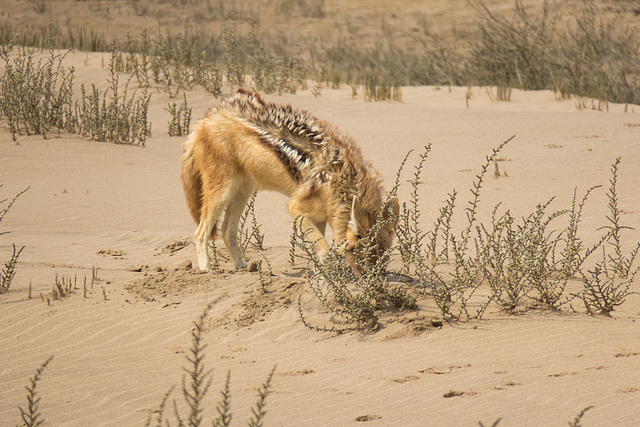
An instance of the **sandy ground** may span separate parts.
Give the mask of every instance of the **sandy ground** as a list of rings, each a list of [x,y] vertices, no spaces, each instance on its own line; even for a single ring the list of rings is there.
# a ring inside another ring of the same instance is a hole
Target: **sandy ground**
[[[195,261],[195,248],[189,243],[195,228],[184,204],[179,176],[182,137],[167,137],[167,95],[154,92],[151,109],[153,133],[145,148],[88,141],[75,136],[22,137],[14,144],[4,122],[0,124],[0,191],[3,199],[29,186],[0,225],[11,234],[0,237],[0,259],[8,259],[12,242],[25,246],[10,292],[0,296],[0,425],[19,424],[18,406],[26,406],[25,385],[43,360],[54,355],[38,386],[47,426],[141,426],[172,384],[180,387],[193,322],[209,302],[226,293],[213,310],[205,332],[207,366],[215,371],[204,419],[212,417],[227,370],[231,370],[232,409],[237,426],[248,420],[258,387],[277,364],[265,425],[393,425],[470,426],[502,419],[501,426],[565,425],[584,407],[594,406],[583,418],[584,426],[636,426],[640,415],[640,295],[633,295],[609,318],[587,316],[577,301],[564,312],[533,311],[514,317],[492,311],[481,321],[447,324],[439,329],[409,321],[438,315],[428,304],[404,316],[405,321],[385,320],[380,331],[336,335],[308,330],[300,323],[296,301],[301,292],[315,320],[329,324],[330,318],[314,309],[305,279],[287,263],[291,223],[279,194],[260,193],[256,208],[275,276],[263,295],[257,273],[231,271],[231,264],[222,258],[220,271],[199,275],[178,268],[187,260]],[[500,167],[509,176],[486,180],[482,195],[482,219],[498,201],[519,217],[554,195],[553,209],[569,207],[575,186],[580,194],[595,184],[608,184],[610,164],[621,155],[619,193],[624,222],[637,228],[625,234],[626,250],[640,239],[640,107],[609,104],[608,111],[578,110],[575,99],[558,101],[552,92],[513,92],[511,102],[491,102],[485,88],[473,88],[468,109],[464,98],[468,88],[404,87],[402,103],[369,103],[351,97],[351,89],[324,90],[318,99],[308,93],[266,98],[309,110],[353,135],[390,187],[403,155],[431,143],[421,198],[423,225],[429,228],[448,192],[458,189],[460,208],[468,200],[470,184],[490,150],[512,135],[517,136],[501,153]],[[606,219],[605,189],[600,189],[588,202],[581,230],[585,242],[595,242]],[[78,83],[105,79],[99,56],[70,55],[69,60],[78,70]],[[57,277],[77,278],[79,290],[61,301],[44,302]],[[202,91],[187,92],[196,118],[218,101]],[[98,280],[91,286],[92,267],[99,267]],[[400,198],[407,200],[408,184],[404,183]],[[86,299],[81,288],[88,278]],[[181,402],[178,389],[172,395]]]

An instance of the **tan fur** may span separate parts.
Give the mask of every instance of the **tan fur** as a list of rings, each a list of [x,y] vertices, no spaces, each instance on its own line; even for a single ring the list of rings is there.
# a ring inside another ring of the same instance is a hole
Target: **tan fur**
[[[264,102],[258,94],[241,89],[234,95],[221,101],[219,106],[210,110],[197,122],[195,129],[184,144],[181,178],[189,211],[198,225],[195,236],[199,267],[203,270],[210,269],[210,259],[207,250],[207,241],[214,236],[217,221],[225,210],[221,229],[223,238],[237,269],[247,267],[238,247],[237,228],[239,219],[251,194],[258,188],[277,191],[290,197],[287,207],[293,218],[301,216],[303,228],[312,230],[310,240],[317,241],[315,249],[322,260],[330,247],[324,237],[326,223],[330,225],[334,233],[334,240],[340,242],[346,239],[352,266],[357,271],[353,253],[358,237],[366,236],[383,209],[381,180],[379,175],[363,157],[360,150],[350,137],[304,111]],[[378,235],[378,246],[381,251],[391,246],[394,224],[389,223]],[[399,206],[395,197],[388,205],[397,217]]]

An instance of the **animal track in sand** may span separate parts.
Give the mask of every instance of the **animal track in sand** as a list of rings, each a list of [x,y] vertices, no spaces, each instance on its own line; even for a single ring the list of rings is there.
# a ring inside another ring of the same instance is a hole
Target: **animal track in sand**
[[[420,379],[421,378],[415,375],[408,375],[403,377],[397,378],[392,378],[391,381],[402,384],[403,383],[409,382],[416,381]]]
[[[640,356],[640,352],[619,352],[615,354],[616,359],[617,358],[622,357],[629,357]]]
[[[356,419],[355,420],[359,422],[365,422],[377,420],[382,418],[381,416],[377,415],[373,415],[367,414],[369,415],[363,415],[356,417]]]
[[[470,396],[478,394],[477,392],[471,391],[465,391],[451,390],[443,394],[443,398],[448,398],[466,396]]]
[[[465,365],[447,365],[443,367],[429,367],[418,371],[419,373],[426,374],[434,374],[439,375],[452,373],[454,370],[466,368],[471,367],[470,363]]]
[[[518,386],[522,385],[521,383],[512,381],[510,381],[503,384],[492,387],[493,389],[498,390],[506,390],[509,388]]]
[[[154,255],[156,256],[164,254],[174,255],[173,254],[188,246],[190,242],[186,239],[177,240],[172,242],[168,244],[160,250],[156,249],[157,253]]]
[[[105,256],[105,257],[109,256],[113,257],[117,259],[123,259],[123,257],[127,254],[123,251],[119,250],[107,249],[102,249],[104,250],[99,250],[95,253],[98,255]]]
[[[547,375],[550,377],[557,377],[574,376],[580,374],[577,372],[574,371],[570,372],[561,372]]]
[[[311,369],[304,369],[300,370],[294,371],[288,371],[275,374],[278,376],[284,377],[299,376],[303,376],[316,373],[315,372],[315,370]]]

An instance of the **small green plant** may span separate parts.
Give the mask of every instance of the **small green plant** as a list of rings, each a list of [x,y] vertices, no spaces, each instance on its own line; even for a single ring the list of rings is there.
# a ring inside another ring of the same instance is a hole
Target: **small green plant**
[[[480,197],[480,191],[487,171],[497,155],[514,137],[511,137],[499,145],[486,160],[473,183],[471,191],[472,197],[465,210],[467,224],[457,237],[448,227],[455,205],[455,191],[451,195],[444,208],[440,210],[440,216],[436,221],[436,229],[431,235],[435,242],[439,228],[443,226],[448,240],[443,244],[448,245],[442,252],[453,257],[453,266],[450,259],[442,260],[438,257],[428,256],[439,253],[433,242],[424,256],[416,257],[416,272],[423,287],[434,299],[444,318],[450,320],[457,320],[467,318],[481,318],[492,299],[477,304],[475,313],[469,313],[469,302],[476,292],[482,282],[482,269],[478,259],[478,254],[474,254],[469,251],[469,242],[476,220]]]
[[[37,386],[41,378],[43,372],[53,358],[53,356],[49,356],[37,370],[35,375],[30,378],[30,384],[26,386],[27,392],[27,405],[26,409],[20,408],[20,414],[25,426],[30,427],[37,427],[45,424],[45,420],[41,412],[39,406],[41,398],[37,392]]]
[[[168,131],[169,136],[184,136],[189,135],[192,112],[192,108],[188,106],[186,94],[184,94],[184,102],[178,107],[176,103],[170,103],[165,110],[168,111],[171,116]]]
[[[582,419],[586,413],[588,411],[594,408],[593,406],[587,406],[580,411],[573,420],[568,423],[570,427],[582,427]]]
[[[15,244],[12,244],[13,250],[11,258],[6,262],[4,264],[0,272],[0,294],[8,292],[12,281],[16,273],[17,260],[24,248],[24,245],[22,248],[18,249]],[[28,187],[15,195],[10,201],[7,199],[0,200],[0,223],[2,221],[19,196],[25,193],[30,187]],[[0,231],[0,236],[10,233]],[[0,183],[0,188],[3,186]]]
[[[265,250],[264,245],[264,235],[261,231],[261,226],[256,219],[255,210],[255,200],[257,196],[257,191],[252,194],[242,215],[239,222],[238,235],[239,244],[243,257],[250,245],[257,251],[262,252]],[[249,226],[248,221],[252,221]]]
[[[191,346],[186,357],[187,363],[186,372],[182,380],[182,396],[189,409],[189,413],[184,422],[179,412],[176,400],[174,400],[174,416],[177,421],[178,425],[196,427],[203,424],[204,401],[212,382],[212,370],[207,370],[204,361],[206,345],[204,341],[204,329],[210,310],[224,295],[207,305],[200,317],[193,324]],[[255,406],[251,408],[252,412],[248,425],[253,426],[258,426],[262,425],[266,412],[266,400],[271,390],[271,383],[276,367],[274,366],[264,383],[260,386]],[[218,415],[211,423],[215,426],[229,426],[232,418],[230,407],[231,396],[230,385],[230,373],[228,371],[225,384],[221,392],[221,398],[216,407]],[[158,408],[150,414],[144,426],[148,427],[155,418],[156,425],[170,425],[169,419],[165,415],[166,404],[175,387],[171,387],[164,396]]]
[[[476,249],[478,253],[478,260],[484,279],[492,290],[493,298],[503,310],[509,313],[516,313],[523,302],[529,299],[532,291],[539,289],[546,299],[550,299],[549,292],[546,291],[546,282],[553,272],[552,256],[561,235],[552,231],[547,233],[548,226],[556,218],[567,211],[558,211],[545,217],[547,208],[554,198],[537,206],[535,212],[522,219],[521,224],[515,224],[515,218],[507,211],[497,219],[496,215],[499,205],[494,208],[489,232],[483,223],[477,227]]]
[[[634,266],[636,258],[640,250],[640,241],[628,255],[623,254],[622,245],[622,230],[633,228],[621,224],[621,211],[618,205],[617,184],[620,160],[619,156],[612,165],[609,191],[607,193],[609,213],[606,217],[609,224],[601,228],[608,231],[602,240],[602,257],[592,269],[587,269],[586,274],[580,270],[580,277],[583,283],[583,291],[577,295],[583,302],[588,313],[593,314],[601,314],[609,316],[616,307],[622,304],[630,293],[630,287],[636,275],[640,269],[640,266]]]

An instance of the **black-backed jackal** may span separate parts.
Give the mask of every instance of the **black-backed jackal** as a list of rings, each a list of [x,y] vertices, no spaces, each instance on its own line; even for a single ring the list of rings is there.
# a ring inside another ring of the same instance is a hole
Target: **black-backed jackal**
[[[241,89],[234,95],[222,100],[219,106],[210,110],[198,121],[194,130],[184,144],[181,177],[187,203],[191,214],[198,225],[195,236],[198,265],[201,270],[210,270],[210,259],[207,248],[209,239],[215,236],[216,224],[223,211],[222,236],[237,269],[246,268],[247,264],[242,258],[237,236],[238,223],[249,197],[257,189],[275,190],[290,197],[287,206],[292,218],[302,217],[302,230],[311,229],[309,239],[315,243],[315,250],[321,260],[328,254],[329,246],[324,237],[326,224],[330,224],[336,242],[346,241],[347,260],[355,272],[359,273],[358,265],[362,262],[354,252],[358,238],[368,235],[380,215],[386,219],[382,228],[375,233],[376,253],[382,253],[391,246],[399,209],[398,200],[394,197],[383,206],[383,193],[380,176],[363,157],[359,148],[352,139],[324,121],[319,120],[307,112],[266,102],[256,93]]]

